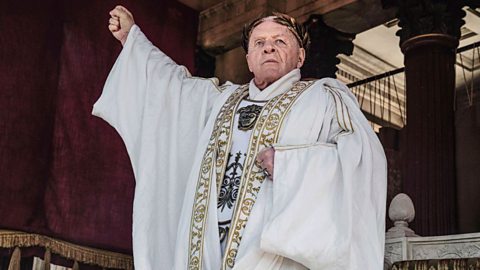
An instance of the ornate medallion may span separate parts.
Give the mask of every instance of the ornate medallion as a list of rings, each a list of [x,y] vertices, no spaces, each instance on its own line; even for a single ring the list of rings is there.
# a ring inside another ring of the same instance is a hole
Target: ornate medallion
[[[262,108],[263,107],[255,104],[254,104],[247,106],[240,109],[238,111],[239,114],[238,129],[244,131],[250,130],[253,128],[260,113]]]

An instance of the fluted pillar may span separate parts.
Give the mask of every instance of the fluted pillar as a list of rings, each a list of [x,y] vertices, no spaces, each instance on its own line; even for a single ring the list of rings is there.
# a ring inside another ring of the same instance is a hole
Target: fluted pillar
[[[384,5],[392,5],[398,8],[397,14],[401,30],[396,34],[400,36],[400,45],[405,57],[405,68],[407,103],[407,123],[405,133],[406,142],[403,142],[401,148],[404,159],[403,178],[403,192],[411,196],[416,206],[417,216],[411,227],[420,235],[438,235],[453,234],[457,232],[457,211],[455,157],[454,118],[455,64],[455,54],[460,34],[460,28],[463,23],[462,18],[465,14],[462,10],[461,0],[384,0]]]
[[[453,108],[455,84],[455,49],[458,45],[458,40],[450,35],[440,34],[426,34],[414,37],[404,42],[401,47],[405,55],[405,70],[407,93],[407,119],[406,136],[407,142],[405,155],[406,159],[403,186],[404,192],[410,195],[414,200],[418,214],[414,225],[417,232],[422,235],[437,235],[452,234],[456,232],[457,228],[455,153],[454,122],[454,113]]]

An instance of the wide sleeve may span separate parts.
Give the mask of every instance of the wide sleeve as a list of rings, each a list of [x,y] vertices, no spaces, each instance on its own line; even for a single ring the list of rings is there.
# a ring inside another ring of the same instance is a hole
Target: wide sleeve
[[[216,109],[225,95],[221,93],[215,81],[211,80],[191,77],[185,67],[178,65],[153,45],[135,25],[130,32],[124,47],[109,75],[100,98],[94,105],[93,114],[102,118],[117,130],[124,142],[131,161],[136,181],[133,211],[133,249],[136,269],[156,269],[160,266],[170,270],[173,262],[176,235],[188,178],[194,159],[199,140],[206,131],[209,117]]]
[[[273,188],[273,200],[272,209],[261,236],[261,247],[264,251],[286,257],[298,262],[311,269],[340,269],[344,270],[363,269],[379,270],[383,268],[384,232],[386,189],[386,162],[383,149],[372,129],[360,111],[353,97],[342,91],[335,91],[334,95],[336,115],[332,122],[332,133],[331,143],[324,142],[302,145],[276,147]]]
[[[92,114],[102,118],[115,128],[122,138],[135,168],[138,162],[140,149],[138,146],[142,136],[149,132],[149,127],[161,125],[162,130],[175,129],[182,136],[184,141],[196,141],[207,120],[213,104],[221,92],[216,79],[206,79],[191,76],[185,67],[177,64],[148,40],[137,25],[134,25],[130,31],[126,42],[107,79],[100,97],[94,105]],[[171,138],[173,134],[166,133],[165,139]]]

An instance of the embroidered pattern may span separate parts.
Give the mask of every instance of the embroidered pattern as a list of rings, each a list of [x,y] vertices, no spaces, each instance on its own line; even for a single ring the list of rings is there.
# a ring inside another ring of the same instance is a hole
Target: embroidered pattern
[[[220,191],[218,195],[218,199],[217,208],[223,210],[227,205],[227,208],[233,208],[234,202],[236,201],[242,173],[243,169],[243,163],[240,163],[240,161],[242,154],[241,152],[237,152],[232,162],[228,164],[226,170],[229,173],[226,173],[221,186]],[[229,154],[229,159],[231,159],[233,155]]]
[[[255,104],[253,104],[242,108],[238,111],[239,113],[238,129],[243,131],[250,130],[253,128],[260,113],[263,107]]]
[[[277,141],[283,120],[298,96],[314,83],[314,81],[306,82],[301,81],[294,84],[291,90],[270,100],[263,108],[252,132],[244,166],[245,170],[242,176],[239,196],[236,201],[232,225],[228,234],[228,240],[225,254],[222,265],[222,269],[229,269],[233,267],[244,229],[262,183],[265,177],[262,171],[254,162],[256,154],[262,146],[269,146]],[[217,187],[219,188],[225,172],[227,155],[231,145],[231,137],[234,112],[242,98],[248,94],[248,85],[244,85],[236,90],[227,100],[218,114],[212,134],[201,164],[192,211],[189,240],[188,268],[200,270],[202,265],[205,225],[207,218],[211,179],[214,168],[216,173]]]
[[[231,220],[226,220],[228,221],[220,222],[219,223],[219,235],[220,243],[225,242],[226,240],[226,238],[229,232]]]
[[[230,230],[225,254],[222,265],[222,269],[230,269],[234,267],[235,260],[245,227],[261,186],[265,177],[262,169],[255,164],[255,157],[261,147],[267,147],[277,142],[282,123],[298,96],[314,83],[314,81],[304,82],[301,81],[294,84],[291,90],[270,100],[264,107],[253,129],[244,166],[244,172],[242,176],[240,191],[240,195],[237,199],[235,210]]]
[[[226,157],[225,152],[226,148],[231,144],[230,140],[231,136],[231,128],[233,124],[233,118],[235,109],[244,96],[248,95],[248,84],[240,87],[232,93],[218,113],[216,121],[206,150],[204,154],[200,169],[199,178],[197,182],[196,190],[190,224],[188,260],[188,268],[193,269],[200,270],[202,266],[203,247],[205,228],[205,224],[208,212],[208,205],[210,193],[210,182],[215,164],[224,167]],[[224,171],[224,168],[219,170]]]

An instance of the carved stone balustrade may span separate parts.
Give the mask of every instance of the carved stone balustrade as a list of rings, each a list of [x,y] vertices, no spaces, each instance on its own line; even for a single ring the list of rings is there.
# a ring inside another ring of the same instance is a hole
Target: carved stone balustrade
[[[385,269],[390,269],[393,263],[402,261],[442,259],[469,258],[480,258],[480,233],[472,233],[470,234],[464,234],[440,236],[420,237],[405,237],[386,239],[385,254]]]
[[[436,264],[442,266],[438,269],[466,269],[468,268],[444,268],[451,264],[458,265],[464,265],[469,260],[447,261],[439,261],[438,263],[431,260],[455,259],[480,258],[480,233],[476,233],[425,237],[417,236],[414,231],[409,228],[408,224],[414,219],[415,213],[414,205],[410,198],[406,194],[400,193],[392,200],[389,209],[389,217],[395,225],[387,231],[386,236],[384,270],[394,269],[391,267],[396,263],[395,269],[399,270],[408,269],[436,269],[438,268],[430,268],[431,265]],[[397,263],[405,261],[418,261],[409,263]],[[476,268],[470,270],[475,270]]]

